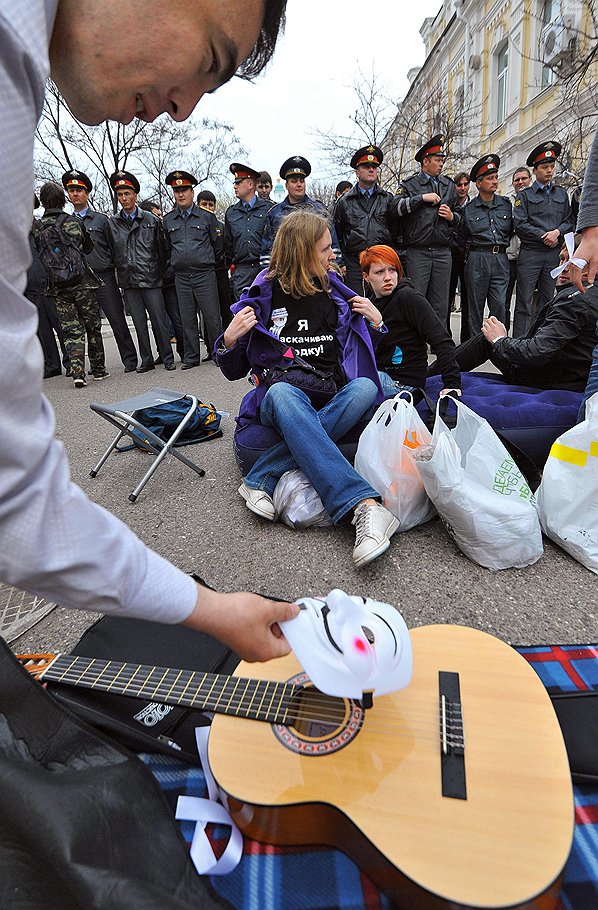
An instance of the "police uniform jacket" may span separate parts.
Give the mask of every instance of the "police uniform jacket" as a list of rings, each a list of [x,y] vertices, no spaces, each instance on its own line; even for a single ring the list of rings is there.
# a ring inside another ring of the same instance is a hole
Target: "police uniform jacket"
[[[97,273],[115,269],[113,239],[110,229],[108,216],[89,207],[83,217],[77,215],[83,222],[88,233],[93,240],[93,250],[86,257],[86,263]]]
[[[568,195],[564,188],[553,185],[548,194],[536,180],[530,187],[526,187],[517,194],[514,205],[515,230],[521,241],[523,249],[533,249],[545,251],[547,247],[542,240],[542,235],[548,231],[558,228],[561,238],[567,233],[574,230],[574,222],[571,211]]]
[[[135,288],[153,288],[162,286],[162,278],[166,261],[166,252],[165,241],[160,220],[153,214],[137,208],[134,219],[130,219],[122,210],[108,220],[113,241],[118,284],[122,289]]]
[[[329,219],[329,213],[326,207],[322,202],[312,199],[306,194],[301,202],[291,205],[288,195],[281,202],[272,207],[267,215],[266,224],[262,240],[261,257],[261,265],[268,265],[273,242],[279,227],[284,217],[298,208],[310,208]],[[333,250],[337,256],[337,262],[340,257],[340,249],[334,225],[331,225],[332,243]]]
[[[199,270],[213,269],[222,261],[224,253],[222,229],[214,214],[204,210],[194,203],[185,217],[178,207],[167,213],[163,221],[168,253],[175,274],[186,275]]]
[[[450,222],[438,216],[439,205],[431,205],[423,201],[422,196],[435,191],[432,180],[427,174],[420,172],[402,182],[395,198],[396,210],[401,222],[404,246],[427,247],[448,247],[452,245],[454,232],[458,226],[461,216],[456,210],[457,198],[455,184],[451,179],[441,174],[438,178],[438,193],[442,204],[448,205],[454,213],[454,220]]]
[[[512,204],[508,197],[495,195],[490,205],[484,203],[479,195],[466,206],[462,210],[461,222],[458,229],[458,233],[463,242],[472,246],[499,246],[506,248],[509,244],[513,231],[513,216]]]
[[[552,389],[556,388],[583,391],[586,386],[596,340],[596,326],[598,318],[598,286],[589,287],[584,295],[572,285],[566,285],[557,291],[554,297],[541,308],[527,333],[521,338],[501,338],[492,347],[492,360],[509,378],[521,385]]]
[[[267,200],[256,197],[253,206],[249,209],[245,209],[241,200],[229,207],[225,214],[224,241],[226,267],[232,264],[258,266],[260,261],[262,238],[265,229],[267,216],[271,206]]]
[[[383,244],[396,248],[397,240],[398,220],[392,194],[375,184],[373,192],[369,198],[359,190],[358,183],[354,187],[337,200],[333,215],[336,232],[343,255],[356,259],[363,250],[372,245]]]

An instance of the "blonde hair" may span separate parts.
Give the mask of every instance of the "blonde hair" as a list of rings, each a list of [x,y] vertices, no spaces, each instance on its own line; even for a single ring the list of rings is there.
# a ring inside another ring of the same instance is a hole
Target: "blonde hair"
[[[271,280],[276,279],[285,293],[297,299],[319,293],[321,289],[328,290],[328,280],[327,271],[322,265],[316,252],[316,245],[330,227],[327,217],[307,209],[299,209],[283,218],[273,244],[267,278]],[[318,279],[320,286],[313,280]]]

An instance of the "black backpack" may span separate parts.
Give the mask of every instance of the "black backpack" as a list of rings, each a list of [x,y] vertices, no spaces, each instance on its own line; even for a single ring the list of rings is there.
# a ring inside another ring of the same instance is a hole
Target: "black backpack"
[[[63,228],[63,224],[70,216],[62,212],[53,223],[45,225],[41,224],[37,229],[35,238],[41,262],[44,268],[49,284],[56,289],[68,288],[78,284],[86,273],[85,261],[81,250]]]

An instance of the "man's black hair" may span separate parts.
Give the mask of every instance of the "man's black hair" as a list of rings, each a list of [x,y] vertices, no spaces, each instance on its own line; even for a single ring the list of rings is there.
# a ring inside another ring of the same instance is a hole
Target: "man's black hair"
[[[273,182],[271,176],[268,172],[264,170],[259,172],[259,176],[256,183],[269,183],[271,186]]]
[[[264,15],[260,32],[256,43],[249,57],[239,68],[237,75],[245,79],[250,79],[258,75],[265,67],[270,60],[274,52],[278,36],[284,30],[285,22],[285,13],[287,0],[265,0]]]
[[[48,181],[40,188],[39,195],[41,205],[46,209],[63,209],[66,203],[66,199],[64,191],[61,185],[53,181]]]
[[[204,201],[216,203],[216,198],[213,192],[206,189],[201,191],[197,194],[196,201]]]
[[[334,192],[342,194],[346,191],[352,188],[352,183],[346,180],[343,180],[338,183]]]
[[[155,209],[161,210],[159,203],[153,200],[145,200],[139,204],[138,202],[138,207],[143,210],[153,214]]]

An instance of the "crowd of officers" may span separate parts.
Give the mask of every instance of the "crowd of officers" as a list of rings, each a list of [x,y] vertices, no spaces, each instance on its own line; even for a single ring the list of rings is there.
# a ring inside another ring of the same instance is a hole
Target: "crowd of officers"
[[[88,199],[93,187],[88,175],[73,169],[62,175],[62,185],[82,229],[86,263],[90,273],[80,292],[67,302],[55,288],[42,288],[34,257],[28,293],[40,310],[40,336],[46,360],[46,377],[62,372],[54,332],[63,344],[63,362],[79,387],[86,384],[81,351],[88,333],[91,374],[98,380],[107,374],[97,353],[97,333],[89,337],[89,308],[101,309],[111,325],[125,372],[148,372],[161,363],[167,371],[175,369],[172,341],[186,370],[200,365],[200,336],[207,349],[203,360],[211,359],[212,345],[230,319],[230,305],[267,265],[274,237],[283,218],[297,206],[309,207],[330,217],[333,246],[347,285],[361,295],[364,285],[358,257],[369,246],[383,244],[395,248],[415,289],[425,296],[448,331],[458,283],[460,288],[461,342],[479,332],[486,309],[509,329],[511,296],[516,287],[512,335],[517,338],[527,333],[533,313],[555,293],[550,271],[557,266],[564,235],[574,229],[575,219],[567,191],[554,183],[555,166],[562,147],[555,141],[538,144],[512,176],[512,196],[497,195],[500,156],[490,153],[453,179],[443,174],[445,137],[436,134],[414,156],[421,169],[400,184],[396,195],[380,187],[378,176],[384,153],[373,144],[357,150],[350,160],[357,182],[341,181],[332,211],[305,191],[312,165],[302,156],[290,156],[279,169],[288,195],[277,205],[271,198],[271,175],[237,162],[230,165],[237,202],[227,208],[223,223],[215,218],[216,198],[206,189],[195,195],[196,177],[181,169],[164,178],[174,197],[174,207],[164,215],[155,203],[139,203],[140,184],[134,174],[120,169],[109,178],[121,209],[111,218],[93,209]],[[67,201],[58,184],[47,184],[39,191],[45,209],[42,221],[58,217]],[[130,314],[137,334],[137,349],[124,314]],[[157,353],[154,357],[148,326],[148,315]]]

